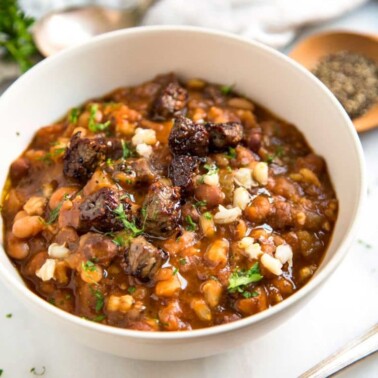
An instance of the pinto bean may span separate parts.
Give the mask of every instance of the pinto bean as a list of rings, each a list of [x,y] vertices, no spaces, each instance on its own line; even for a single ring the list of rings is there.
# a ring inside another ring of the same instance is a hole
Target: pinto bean
[[[64,200],[65,196],[69,196],[77,192],[79,188],[75,187],[61,187],[57,189],[56,189],[49,199],[49,206],[51,210],[52,210],[58,207],[63,200]]]
[[[9,256],[13,258],[18,260],[22,260],[26,258],[29,254],[29,247],[28,243],[16,237],[13,233],[9,233],[7,236],[7,246],[6,251]]]
[[[195,190],[195,197],[200,201],[206,201],[206,204],[208,208],[212,208],[217,206],[223,203],[225,196],[221,189],[217,186],[212,186],[204,184],[200,184]]]
[[[265,221],[269,214],[271,209],[271,205],[268,198],[264,196],[257,196],[252,202],[245,210],[245,215],[249,221],[253,222],[260,223]]]
[[[31,237],[36,235],[41,232],[44,228],[44,223],[43,219],[39,216],[26,216],[14,222],[12,229],[13,234],[17,237],[23,239]]]

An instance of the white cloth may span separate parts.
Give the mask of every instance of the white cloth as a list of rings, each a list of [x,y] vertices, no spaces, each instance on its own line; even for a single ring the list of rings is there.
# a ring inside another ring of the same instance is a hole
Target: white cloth
[[[366,2],[368,0],[159,0],[146,14],[143,21],[143,25],[192,25],[212,28],[235,33],[264,43],[276,47],[282,47],[287,44],[295,37],[296,31],[304,25],[324,21],[338,16]]]
[[[283,47],[293,39],[298,29],[307,24],[324,21],[338,16],[368,1],[369,0],[157,0],[142,20],[144,25],[192,25],[213,28],[238,34],[249,38],[258,40],[274,47]],[[93,4],[118,8],[126,8],[135,5],[139,0],[19,0],[27,13],[37,18],[52,10],[72,6],[77,6]]]

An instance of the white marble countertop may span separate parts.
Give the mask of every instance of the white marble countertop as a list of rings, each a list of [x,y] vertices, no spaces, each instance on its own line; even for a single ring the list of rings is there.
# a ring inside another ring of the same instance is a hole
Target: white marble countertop
[[[198,360],[179,362],[149,362],[128,360],[101,353],[82,346],[70,340],[57,335],[52,328],[40,323],[39,319],[20,302],[14,298],[4,286],[0,283],[0,367],[3,371],[2,378],[20,378],[33,376],[29,369],[35,367],[38,373],[45,366],[45,377],[61,378],[140,377],[202,377],[206,378],[217,377],[295,377],[338,349],[351,339],[359,335],[378,321],[378,242],[376,238],[377,233],[378,187],[378,129],[360,136],[367,163],[369,193],[358,239],[338,269],[310,303],[285,324],[270,334],[258,340],[254,340],[238,349],[225,354]],[[378,2],[374,1],[358,10],[331,23],[304,30],[302,36],[314,31],[339,27],[378,33]],[[349,378],[356,377],[369,378],[378,377],[378,353],[370,357],[339,374],[338,377]],[[9,313],[13,314],[10,319],[5,316]]]

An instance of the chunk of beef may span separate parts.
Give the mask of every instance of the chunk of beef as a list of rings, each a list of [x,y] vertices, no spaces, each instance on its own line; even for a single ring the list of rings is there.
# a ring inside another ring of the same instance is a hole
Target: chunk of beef
[[[156,182],[150,186],[149,190],[145,198],[142,209],[143,221],[145,231],[151,235],[156,236],[169,236],[177,227],[180,217],[180,188],[168,186],[161,182]]]
[[[79,250],[84,256],[87,260],[95,261],[100,264],[108,266],[117,254],[117,247],[110,238],[102,234],[97,233],[89,232],[80,237],[79,246]]]
[[[234,147],[242,140],[243,136],[243,126],[238,122],[226,122],[222,123],[210,123],[204,124],[209,134],[210,147],[217,150],[226,148],[230,147]]]
[[[153,105],[152,112],[152,117],[156,120],[166,120],[184,113],[188,98],[188,93],[177,81],[173,81],[162,87]]]
[[[131,169],[135,172],[136,178],[136,183],[152,183],[157,177],[157,175],[155,171],[147,159],[143,158],[138,158],[140,159],[133,160],[130,165],[131,165]]]
[[[149,184],[153,182],[158,176],[154,169],[148,160],[144,158],[137,159],[129,159],[126,161],[123,159],[117,161],[110,165],[105,166],[106,171],[111,173],[124,172],[132,179],[135,184]]]
[[[79,207],[80,215],[80,225],[79,227],[80,231],[98,230],[103,232],[116,231],[123,229],[123,225],[115,211],[121,203],[126,213],[130,213],[131,204],[129,203],[127,197],[121,200],[119,193],[109,188],[103,188],[87,197]]]
[[[174,185],[182,188],[187,191],[191,191],[193,188],[193,179],[198,170],[198,159],[195,157],[183,155],[174,155],[173,159],[169,168],[169,176],[172,180]]]
[[[156,272],[163,264],[167,260],[168,254],[162,250],[159,249],[149,242],[142,236],[139,236],[133,239],[126,255],[126,266],[125,270],[127,274],[130,274],[143,282],[151,280]]]
[[[67,148],[63,158],[64,163],[63,170],[64,174],[68,177],[76,179],[81,182],[86,182],[92,175],[100,162],[105,159],[107,147],[102,138],[95,139],[82,138],[80,137],[81,133],[77,132],[71,139],[69,147]]]
[[[189,155],[202,157],[208,155],[209,139],[209,135],[204,125],[195,123],[191,120],[182,116],[180,116],[174,119],[174,124],[169,136],[169,145],[171,152],[175,155]]]

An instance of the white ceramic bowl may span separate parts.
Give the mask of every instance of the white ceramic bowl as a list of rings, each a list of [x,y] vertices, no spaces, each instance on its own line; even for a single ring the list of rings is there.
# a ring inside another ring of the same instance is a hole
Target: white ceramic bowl
[[[159,74],[174,71],[184,78],[199,77],[215,83],[234,84],[236,90],[265,106],[284,119],[293,123],[302,131],[314,150],[326,159],[340,205],[339,214],[331,244],[325,258],[315,276],[305,287],[281,303],[261,313],[229,324],[193,331],[165,333],[144,332],[115,328],[84,320],[60,310],[46,302],[28,290],[4,252],[0,249],[0,276],[18,298],[39,315],[35,322],[45,321],[53,328],[91,347],[107,352],[132,358],[152,360],[181,360],[207,356],[225,351],[274,330],[309,300],[340,263],[353,239],[365,189],[363,161],[360,143],[351,122],[337,101],[325,87],[307,71],[283,55],[265,46],[226,34],[189,27],[152,27],[121,31],[101,36],[88,43],[45,60],[20,78],[0,99],[0,187],[3,187],[9,166],[28,144],[37,129],[58,119],[70,108],[94,97],[103,95],[117,87],[138,84]]]

